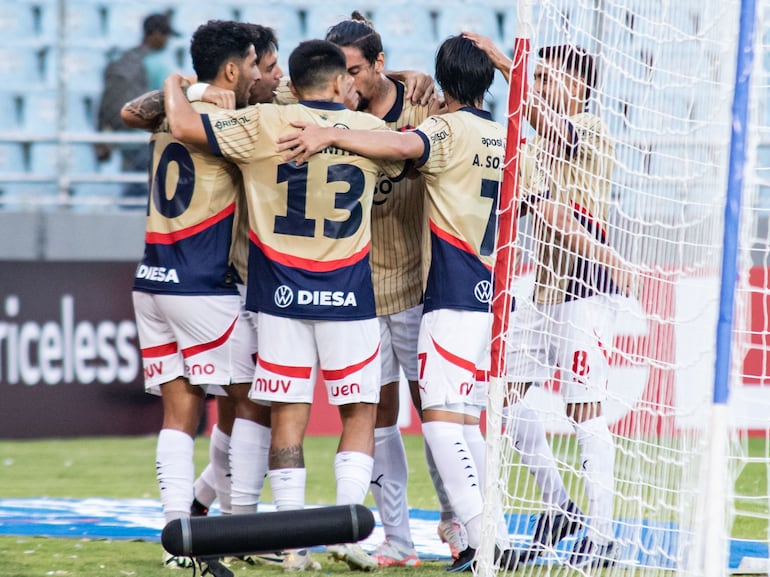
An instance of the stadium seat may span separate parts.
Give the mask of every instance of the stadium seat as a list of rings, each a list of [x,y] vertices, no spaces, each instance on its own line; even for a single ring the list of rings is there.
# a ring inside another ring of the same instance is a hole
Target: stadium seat
[[[137,1],[129,2],[109,2],[107,8],[107,33],[110,45],[122,49],[126,49],[136,46],[141,42],[143,35],[143,20],[151,13],[159,11],[157,6],[147,2]]]
[[[70,132],[92,132],[96,130],[97,126],[97,122],[96,118],[99,104],[100,92],[67,91],[66,96],[66,129]]]
[[[44,142],[33,142],[31,145],[29,173],[37,177],[42,177],[56,179],[59,172],[59,148],[56,143]]]
[[[336,2],[312,4],[307,7],[305,11],[305,22],[306,26],[305,33],[305,38],[324,38],[329,28],[341,21],[349,19],[353,11],[357,10],[367,16],[373,16],[374,2],[358,2],[336,1]]]
[[[181,35],[180,37],[189,48],[189,40],[192,34],[200,25],[204,24],[211,19],[232,20],[236,14],[231,6],[216,2],[188,2],[178,2],[173,9],[172,20],[172,25]]]
[[[0,142],[0,174],[17,173],[22,173],[26,171],[28,164],[28,152],[25,147],[28,149],[28,145],[18,142]]]
[[[437,36],[434,19],[430,8],[418,3],[407,5],[396,4],[395,8],[382,7],[374,11],[373,20],[376,29],[382,38],[384,46],[388,48],[386,55],[391,50],[398,48],[404,51],[414,48],[422,50],[428,49],[435,50],[435,43]]]
[[[59,102],[57,92],[40,90],[30,92],[24,96],[22,108],[22,123],[23,129],[29,132],[31,136],[38,138],[43,137],[52,136],[57,132],[59,123]]]
[[[501,39],[501,35],[496,11],[483,4],[451,4],[438,12],[438,42],[450,36],[456,35],[465,30],[482,34],[491,38],[494,42],[499,43]]]
[[[14,92],[0,91],[0,120],[0,131],[18,131],[22,126],[22,108],[23,98],[21,94]]]
[[[281,2],[275,2],[255,3],[244,3],[235,10],[240,21],[253,23],[271,27],[277,32],[281,61],[286,61],[291,51],[303,38],[302,28],[299,10],[294,6]]]
[[[35,3],[25,0],[18,0],[15,2],[6,2],[0,3],[0,37],[7,41],[9,40],[15,43],[22,41],[27,41],[35,37],[38,33],[36,25],[36,7]]]
[[[15,89],[25,90],[32,89],[40,89],[43,85],[53,86],[53,79],[49,75],[49,63],[48,58],[50,50],[45,47],[18,45],[2,45],[0,49],[0,76],[8,81],[12,81]]]
[[[90,47],[69,45],[63,54],[61,63],[63,67],[66,78],[70,79],[73,88],[88,91],[101,92],[103,85],[104,71],[108,62],[106,47]]]
[[[97,171],[97,162],[94,150],[93,145],[89,143],[70,143],[66,154],[67,164],[67,172],[71,175],[94,175]]]
[[[104,45],[107,40],[107,9],[104,2],[99,0],[68,0],[65,4],[65,21],[66,25],[64,31],[69,42],[84,45]]]

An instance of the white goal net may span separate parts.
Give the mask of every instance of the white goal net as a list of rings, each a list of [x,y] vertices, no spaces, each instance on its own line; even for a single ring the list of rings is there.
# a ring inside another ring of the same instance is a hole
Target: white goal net
[[[743,192],[729,392],[726,453],[717,463],[707,457],[714,441],[710,427],[719,308],[725,210],[741,2],[717,0],[549,0],[532,3],[530,27],[520,9],[517,36],[530,36],[531,47],[526,75],[531,91],[539,47],[568,44],[582,47],[594,57],[596,79],[587,110],[601,119],[614,145],[610,199],[595,206],[598,213],[606,209],[606,239],[637,271],[636,294],[611,300],[614,313],[605,342],[610,367],[602,410],[610,427],[614,454],[611,482],[585,471],[585,455],[573,422],[566,417],[563,393],[569,376],[551,349],[543,375],[521,401],[529,418],[541,422],[568,495],[585,516],[563,539],[543,545],[518,568],[519,573],[549,574],[574,567],[576,548],[602,521],[594,500],[597,492],[612,490],[611,536],[613,551],[603,575],[669,571],[685,575],[720,574],[749,567],[768,573],[768,431],[770,424],[770,245],[768,226],[770,203],[770,55],[769,8],[757,9],[755,60],[748,129],[746,182]],[[505,373],[517,373],[502,350],[492,360],[502,374],[491,380],[488,413],[485,536],[499,535],[497,518],[502,507],[514,550],[529,550],[542,512],[559,513],[546,501],[522,447],[514,447],[512,425],[506,422],[504,406],[513,402]],[[509,229],[500,230],[499,260],[511,254],[519,255],[508,288],[518,304],[531,301],[544,242],[562,243],[557,236],[539,234],[534,217],[517,218],[519,196],[534,193],[525,186],[515,191],[512,203],[501,196],[501,212],[514,211]],[[533,341],[550,345],[564,320],[546,305],[539,310],[551,321],[544,329],[518,325],[516,315],[492,337],[504,343]],[[704,527],[714,506],[707,494],[709,479],[719,478],[725,489],[716,508],[724,511],[723,522],[706,542]],[[477,572],[485,576],[511,571],[495,562],[492,537],[483,543]],[[525,150],[537,141],[525,113],[521,118],[523,143],[520,174],[527,172]],[[704,568],[705,553],[716,546],[725,567]],[[543,358],[534,354],[529,361],[543,365]],[[515,117],[523,108],[514,106],[508,112]],[[578,571],[595,574],[590,564]]]

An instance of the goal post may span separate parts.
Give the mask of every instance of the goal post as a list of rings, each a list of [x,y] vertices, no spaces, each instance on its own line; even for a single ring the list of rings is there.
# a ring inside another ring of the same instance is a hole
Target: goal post
[[[617,563],[604,574],[668,570],[681,575],[721,575],[758,551],[767,557],[768,523],[768,431],[770,421],[770,287],[770,242],[767,237],[770,171],[762,172],[770,131],[759,127],[770,91],[749,83],[752,39],[765,48],[756,58],[756,67],[770,67],[767,9],[750,14],[753,1],[685,0],[678,2],[639,0],[531,0],[530,22],[520,20],[528,11],[511,12],[517,18],[508,112],[508,148],[514,148],[533,134],[521,112],[538,47],[573,43],[587,50],[595,58],[597,78],[588,109],[602,119],[614,143],[607,237],[609,244],[637,269],[638,290],[633,297],[615,299],[614,333],[607,344],[610,367],[604,410],[615,446],[613,532],[620,551]],[[523,328],[507,324],[511,299],[532,298],[534,260],[538,247],[531,221],[517,216],[519,150],[509,150],[500,196],[498,247],[493,304],[494,320],[487,430],[484,532],[476,573],[485,577],[505,572],[495,566],[493,538],[501,509],[506,516],[513,548],[528,547],[537,517],[544,509],[540,488],[522,462],[501,424],[506,392],[506,336]],[[549,443],[570,496],[585,513],[589,507],[578,447],[560,395],[560,366],[549,365],[550,378],[531,388],[523,402],[535,411],[548,432]],[[572,535],[517,571],[522,573],[554,571],[566,564],[578,536]],[[733,180],[746,175],[744,203],[735,198]],[[749,116],[735,116],[742,90]],[[735,150],[737,137],[746,139],[744,163]],[[734,290],[736,322],[731,322],[733,305],[724,290]],[[532,45],[529,61],[521,54],[525,44]],[[751,409],[766,410],[763,424]],[[745,28],[757,20],[756,35]],[[522,260],[511,267],[514,253]]]

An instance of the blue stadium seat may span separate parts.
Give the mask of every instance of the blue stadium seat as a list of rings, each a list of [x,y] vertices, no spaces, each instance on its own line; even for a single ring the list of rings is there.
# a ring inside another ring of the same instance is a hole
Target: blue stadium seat
[[[27,0],[18,0],[14,2],[7,1],[0,4],[0,37],[6,41],[10,40],[14,42],[29,40],[37,35],[35,11],[35,3]]]
[[[326,3],[320,3],[309,5],[305,11],[305,21],[306,25],[305,34],[305,38],[324,38],[329,28],[341,21],[349,19],[353,11],[357,10],[366,16],[373,15],[373,11],[376,4],[373,2],[358,2],[337,1]]]
[[[447,6],[438,13],[438,42],[442,41],[447,37],[456,35],[465,30],[482,34],[489,37],[496,43],[502,40],[498,24],[497,12],[484,4],[452,4]]]
[[[143,22],[146,16],[152,13],[161,11],[156,4],[134,0],[130,2],[109,2],[107,8],[107,34],[111,45],[123,49],[131,48],[140,44],[143,36]]]
[[[284,2],[270,2],[250,3],[245,2],[236,9],[240,21],[259,24],[273,28],[277,33],[279,45],[279,51],[282,61],[286,61],[291,51],[303,38],[302,25],[298,9]]]
[[[108,63],[106,47],[89,47],[69,45],[62,56],[61,63],[66,77],[74,88],[86,91],[101,92],[103,85],[104,71]]]
[[[33,142],[31,146],[29,173],[37,177],[43,177],[56,179],[59,172],[58,163],[59,148],[55,143],[43,142]]]
[[[15,92],[5,91],[0,91],[0,132],[5,131],[18,131],[22,126],[22,112],[23,98],[21,94]]]
[[[28,152],[24,149],[29,146],[19,142],[0,142],[0,174],[17,173],[22,173],[27,170],[28,160],[27,156]]]
[[[66,94],[66,129],[70,132],[94,132],[97,127],[97,115],[100,96],[99,92],[91,91],[87,92],[70,90]]]
[[[67,0],[65,14],[65,32],[68,42],[84,45],[96,45],[105,44],[107,40],[107,9],[105,3],[101,0]]]
[[[59,117],[58,110],[59,104],[57,92],[40,90],[30,92],[24,96],[22,111],[22,127],[34,137],[41,137],[52,136],[58,131]]]
[[[97,171],[97,162],[94,150],[93,145],[89,143],[73,143],[68,146],[67,163],[68,173],[71,175],[94,175]]]
[[[49,58],[50,50],[45,47],[18,45],[1,45],[0,50],[0,76],[8,82],[13,82],[14,88],[23,90],[32,89],[39,89],[43,86],[53,86],[53,76],[49,73],[53,70],[49,65]]]
[[[211,19],[232,20],[235,15],[233,8],[228,5],[216,2],[178,2],[173,9],[172,22],[173,27],[181,34],[181,38],[185,44],[189,47],[189,40],[192,34],[200,25],[204,24]]]
[[[412,70],[424,72],[433,75],[435,70],[435,54],[437,47],[432,43],[426,43],[420,46],[406,47],[397,44],[385,46],[386,56],[386,68],[390,70]]]
[[[437,31],[432,13],[429,7],[417,4],[403,5],[399,4],[392,8],[380,8],[373,13],[373,20],[376,29],[381,36],[386,55],[388,68],[399,68],[392,62],[393,58],[400,58],[400,53],[407,53],[415,49],[423,54],[427,51],[433,53],[436,48]],[[431,58],[430,66],[426,71],[433,71],[433,59]]]

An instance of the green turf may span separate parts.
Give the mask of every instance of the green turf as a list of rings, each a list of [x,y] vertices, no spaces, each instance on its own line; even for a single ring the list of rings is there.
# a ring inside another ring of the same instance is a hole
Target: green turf
[[[158,498],[154,466],[156,437],[98,438],[28,441],[0,441],[0,498],[42,497],[65,498],[105,497],[110,498]],[[193,575],[191,571],[170,572],[160,566],[160,546],[155,543],[14,537],[0,537],[0,577],[76,576],[81,577],[130,576],[152,577]],[[734,536],[762,540],[767,534],[767,463],[755,462],[745,466],[737,482],[738,493],[760,497],[740,507],[754,514],[738,516]],[[308,471],[307,503],[334,504],[335,493],[332,464],[337,442],[335,437],[311,437],[306,440],[305,456]],[[410,468],[409,495],[410,507],[437,510],[438,504],[424,461],[422,437],[407,435],[404,439]],[[236,575],[282,575],[280,568],[269,566],[251,567],[236,563],[233,568]],[[517,573],[529,577],[577,574],[563,567],[535,568]],[[425,563],[418,573],[422,577],[446,576],[445,563]],[[200,438],[196,445],[196,468],[200,471],[208,459],[208,438]],[[321,574],[349,573],[346,565],[329,561],[317,554],[323,565]],[[750,455],[765,456],[765,442],[752,440],[749,444]],[[648,571],[615,569],[605,575],[631,574],[635,577],[652,573]],[[409,573],[411,569],[395,568],[377,572],[385,577]],[[266,502],[273,501],[268,486],[263,497]],[[562,450],[572,452],[569,441]],[[373,504],[369,496],[367,505]]]

